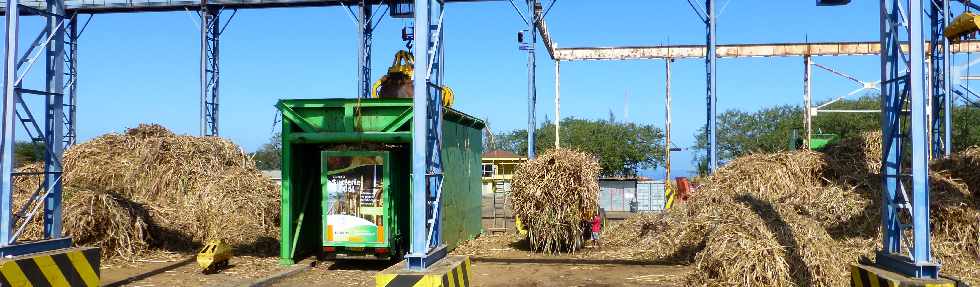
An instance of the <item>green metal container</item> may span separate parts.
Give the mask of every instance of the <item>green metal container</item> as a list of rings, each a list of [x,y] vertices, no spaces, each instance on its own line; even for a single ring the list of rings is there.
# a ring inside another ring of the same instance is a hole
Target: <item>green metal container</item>
[[[839,140],[839,136],[835,134],[813,134],[810,143],[810,150],[821,150],[831,144],[835,143]]]
[[[411,123],[412,115],[412,99],[298,99],[278,101],[277,107],[282,113],[282,135],[281,264],[291,264],[305,256],[316,255],[328,257],[363,256],[386,258],[399,257],[408,251],[410,229]],[[442,151],[444,174],[441,223],[443,240],[451,249],[481,233],[480,210],[481,188],[482,121],[452,109],[446,109],[444,114]]]

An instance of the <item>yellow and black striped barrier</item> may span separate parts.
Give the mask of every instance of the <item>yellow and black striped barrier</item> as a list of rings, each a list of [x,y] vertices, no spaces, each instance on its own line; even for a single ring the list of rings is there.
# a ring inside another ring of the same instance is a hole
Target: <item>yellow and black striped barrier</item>
[[[89,247],[81,247],[34,254],[0,260],[0,286],[26,287],[33,286],[98,286],[100,282],[99,266],[101,257],[99,248]]]
[[[469,287],[471,284],[471,265],[469,257],[461,256],[448,256],[424,272],[409,272],[404,270],[405,267],[404,262],[397,264],[385,270],[378,273],[376,277],[376,286],[381,287]]]
[[[664,209],[668,209],[672,208],[675,198],[676,194],[669,184],[668,184],[666,185],[665,186],[665,204]]]
[[[851,265],[851,286],[854,287],[955,287],[956,283],[950,280],[945,279],[933,280],[922,280],[905,277],[901,275],[871,266],[863,265]]]

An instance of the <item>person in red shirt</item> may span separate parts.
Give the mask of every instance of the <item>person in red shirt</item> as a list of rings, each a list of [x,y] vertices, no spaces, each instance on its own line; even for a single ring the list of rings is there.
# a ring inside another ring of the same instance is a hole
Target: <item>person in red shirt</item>
[[[593,245],[601,247],[600,240],[599,242],[600,236],[600,234],[602,226],[602,219],[599,214],[596,214],[593,218],[591,222],[591,226],[592,236]]]

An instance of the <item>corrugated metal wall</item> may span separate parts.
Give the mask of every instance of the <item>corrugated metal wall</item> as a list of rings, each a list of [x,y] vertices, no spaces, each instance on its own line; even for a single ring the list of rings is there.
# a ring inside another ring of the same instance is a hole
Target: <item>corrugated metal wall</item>
[[[599,202],[600,207],[607,211],[618,212],[627,212],[631,211],[630,207],[630,203],[636,200],[636,180],[620,180],[600,179],[599,182],[600,187]]]
[[[482,129],[476,128],[469,124],[462,124],[447,119],[443,124],[443,131],[442,160],[444,173],[442,207],[442,236],[444,241],[451,250],[464,241],[474,238],[481,233],[481,179]]]
[[[642,181],[637,182],[636,197],[638,204],[638,211],[663,211],[665,204],[665,185],[663,181]]]
[[[643,181],[629,180],[607,179],[599,179],[600,188],[599,201],[599,206],[607,211],[616,212],[640,212],[653,211],[658,212],[664,210],[665,198],[665,186],[663,181]],[[636,206],[631,208],[631,204]]]

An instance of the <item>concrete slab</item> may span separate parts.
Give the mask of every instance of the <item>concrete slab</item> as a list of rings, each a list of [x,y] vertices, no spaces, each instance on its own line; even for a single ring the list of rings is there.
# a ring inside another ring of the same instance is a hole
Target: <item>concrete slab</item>
[[[860,287],[953,287],[957,287],[956,282],[943,278],[936,280],[927,280],[907,277],[905,275],[889,271],[873,266],[858,264],[852,264],[850,269],[851,271],[851,286]]]
[[[472,266],[468,256],[447,256],[431,267],[424,271],[418,272],[414,271],[410,271],[405,268],[407,263],[405,260],[399,263],[379,272],[376,276],[376,286],[381,287],[468,287],[471,285],[470,278],[472,278],[471,270]]]

